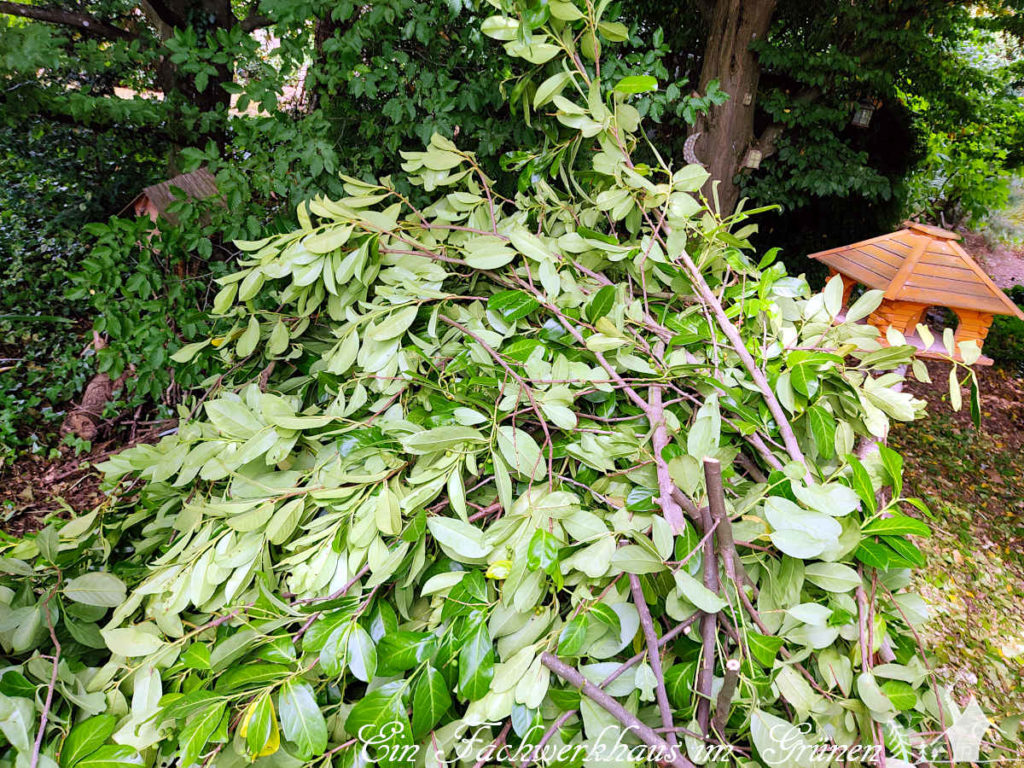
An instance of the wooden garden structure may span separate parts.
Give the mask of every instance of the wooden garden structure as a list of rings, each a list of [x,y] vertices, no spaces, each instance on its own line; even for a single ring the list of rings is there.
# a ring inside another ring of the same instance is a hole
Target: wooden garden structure
[[[960,235],[937,227],[908,222],[903,229],[871,239],[809,255],[829,266],[831,274],[840,274],[844,284],[843,302],[845,307],[856,284],[885,291],[883,301],[866,321],[880,330],[883,343],[888,328],[895,328],[906,336],[908,343],[918,347],[920,357],[944,357],[941,340],[927,348],[915,330],[930,307],[944,307],[954,311],[959,321],[955,333],[955,343],[974,339],[981,347],[995,314],[1014,315],[1024,320],[1024,313],[998,288],[984,271],[958,243]],[[980,364],[991,364],[991,358],[981,357]]]
[[[168,211],[169,206],[183,195],[188,199],[195,201],[203,200],[219,195],[215,177],[204,167],[192,172],[176,176],[164,182],[144,188],[131,204],[137,216],[147,215],[155,224],[158,218],[162,218],[173,224],[177,224],[177,216]]]

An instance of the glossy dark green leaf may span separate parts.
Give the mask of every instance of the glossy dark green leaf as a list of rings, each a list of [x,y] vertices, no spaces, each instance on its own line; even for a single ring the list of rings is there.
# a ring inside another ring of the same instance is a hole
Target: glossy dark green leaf
[[[559,635],[557,650],[560,656],[576,656],[583,650],[585,643],[589,626],[589,621],[586,614],[578,614],[565,624]]]
[[[328,734],[326,722],[316,699],[312,686],[307,682],[299,680],[291,680],[282,687],[278,695],[278,708],[282,732],[285,738],[295,744],[304,759],[323,753],[327,746]]]
[[[10,697],[19,697],[33,699],[35,695],[36,686],[29,681],[22,673],[14,669],[8,669],[0,678],[0,694]]]
[[[230,668],[218,677],[215,686],[216,692],[227,692],[259,687],[265,684],[277,681],[286,677],[290,671],[288,666],[278,664],[254,663]]]
[[[494,658],[493,645],[486,624],[481,622],[474,629],[460,650],[458,667],[459,671],[459,691],[466,698],[471,701],[481,698],[487,693],[493,676]]]
[[[60,768],[70,768],[87,756],[97,751],[115,731],[118,718],[113,715],[96,715],[76,724],[70,731],[61,748],[59,763]]]
[[[697,666],[697,662],[676,663],[664,671],[666,691],[673,706],[679,710],[686,710],[691,704]]]
[[[432,657],[437,647],[437,638],[432,633],[404,631],[398,630],[385,635],[381,639],[378,648],[378,658],[379,668],[382,673],[392,674],[413,669],[417,667],[424,661]]]
[[[521,290],[509,290],[499,292],[491,296],[487,302],[488,309],[497,314],[507,323],[511,323],[526,317],[540,306],[539,302],[533,297]]]
[[[882,544],[869,540],[864,540],[859,545],[854,554],[857,560],[868,566],[881,570],[887,570],[894,566],[895,553],[888,547]]]
[[[876,511],[877,507],[874,488],[869,475],[862,463],[854,455],[849,455],[847,458],[850,464],[852,473],[852,488],[865,504],[865,508],[872,514]]]
[[[903,562],[906,567],[919,567],[925,565],[926,559],[920,549],[910,541],[900,536],[881,536],[882,541],[894,550],[896,554]]]
[[[413,745],[411,729],[402,697],[406,687],[405,681],[396,681],[384,685],[372,691],[355,703],[345,722],[345,730],[364,741],[374,740],[374,747],[368,747],[371,758],[378,758],[379,764],[386,766],[397,766],[409,761],[400,759],[403,755],[402,751],[393,748]],[[381,744],[379,738],[381,734],[386,735],[385,743]]]
[[[105,745],[75,763],[76,768],[124,768],[132,766],[140,766],[145,764],[143,758],[133,747],[121,745]]]
[[[193,716],[186,724],[182,730],[178,740],[178,745],[181,765],[188,766],[196,762],[221,721],[226,709],[226,702],[220,701]]]
[[[930,527],[920,520],[901,514],[894,514],[888,517],[880,517],[873,520],[862,528],[862,533],[878,535],[913,535],[926,537],[931,535]]]
[[[773,665],[779,650],[784,643],[784,639],[780,637],[764,635],[749,629],[745,635],[748,647],[753,658],[765,667],[770,669]]]
[[[446,681],[443,675],[432,666],[428,665],[420,675],[414,688],[412,706],[412,729],[414,738],[420,739],[437,724],[448,710],[452,702]]]
[[[616,290],[614,286],[610,285],[605,285],[595,293],[586,307],[586,316],[589,322],[594,323],[601,318],[607,315],[611,311],[615,304],[616,296]]]

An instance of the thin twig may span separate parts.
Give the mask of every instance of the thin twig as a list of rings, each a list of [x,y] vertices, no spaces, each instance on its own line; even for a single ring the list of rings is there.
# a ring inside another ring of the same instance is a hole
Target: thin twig
[[[50,636],[55,648],[53,656],[51,678],[48,686],[47,693],[41,713],[39,726],[36,736],[30,761],[30,768],[37,768],[43,739],[58,677],[59,664],[62,647],[56,635],[49,608],[49,604],[59,585],[59,578],[58,584],[53,587],[43,602],[44,613]]]

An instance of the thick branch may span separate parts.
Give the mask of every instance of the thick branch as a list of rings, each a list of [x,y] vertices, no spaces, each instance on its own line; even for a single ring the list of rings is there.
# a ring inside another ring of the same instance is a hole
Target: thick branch
[[[82,13],[44,6],[31,6],[20,3],[0,0],[0,13],[79,29],[94,35],[111,39],[131,40],[136,39],[138,35],[134,32],[117,27],[88,15]]]
[[[598,687],[584,678],[580,672],[566,664],[551,653],[541,653],[541,662],[558,676],[572,685],[594,702],[603,708],[646,745],[660,752],[660,763],[672,765],[676,768],[695,768],[694,764],[676,749],[672,747],[653,730],[624,708],[621,704]]]
[[[710,721],[710,710],[715,662],[715,643],[717,635],[718,614],[703,613],[700,628],[702,639],[702,657],[697,679],[697,691],[700,697],[697,706],[697,721],[703,734],[708,736]],[[718,566],[713,538],[710,534],[714,529],[714,523],[709,508],[705,507],[699,510],[705,535],[703,547],[703,573],[704,587],[717,594],[720,588],[718,573]]]
[[[577,714],[579,710],[569,710],[558,717],[552,725],[545,733],[527,758],[519,764],[518,768],[526,768],[537,760],[543,752],[543,748],[550,740],[558,729],[573,716]],[[635,655],[622,664],[611,673],[600,683],[599,688],[605,688],[629,669],[646,657],[648,652],[644,651]],[[657,642],[658,648],[662,648],[677,636],[690,627],[697,617],[695,614],[664,634]]]
[[[259,14],[254,8],[240,23],[242,30],[248,33],[260,28],[270,26],[274,23],[272,18]]]

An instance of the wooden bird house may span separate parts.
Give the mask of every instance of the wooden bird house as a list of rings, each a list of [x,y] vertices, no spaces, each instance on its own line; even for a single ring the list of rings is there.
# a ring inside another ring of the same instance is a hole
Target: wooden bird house
[[[981,347],[995,314],[1014,315],[1024,320],[1024,313],[998,288],[984,271],[958,243],[960,235],[932,226],[907,222],[904,229],[872,239],[809,255],[829,266],[831,274],[840,274],[844,286],[843,301],[845,306],[857,284],[884,291],[884,299],[866,322],[880,329],[883,343],[889,327],[900,331],[923,357],[945,357],[941,341],[927,347],[915,330],[932,306],[951,309],[959,318],[954,337],[956,344],[973,339]],[[981,357],[980,364],[991,364],[991,358]]]

